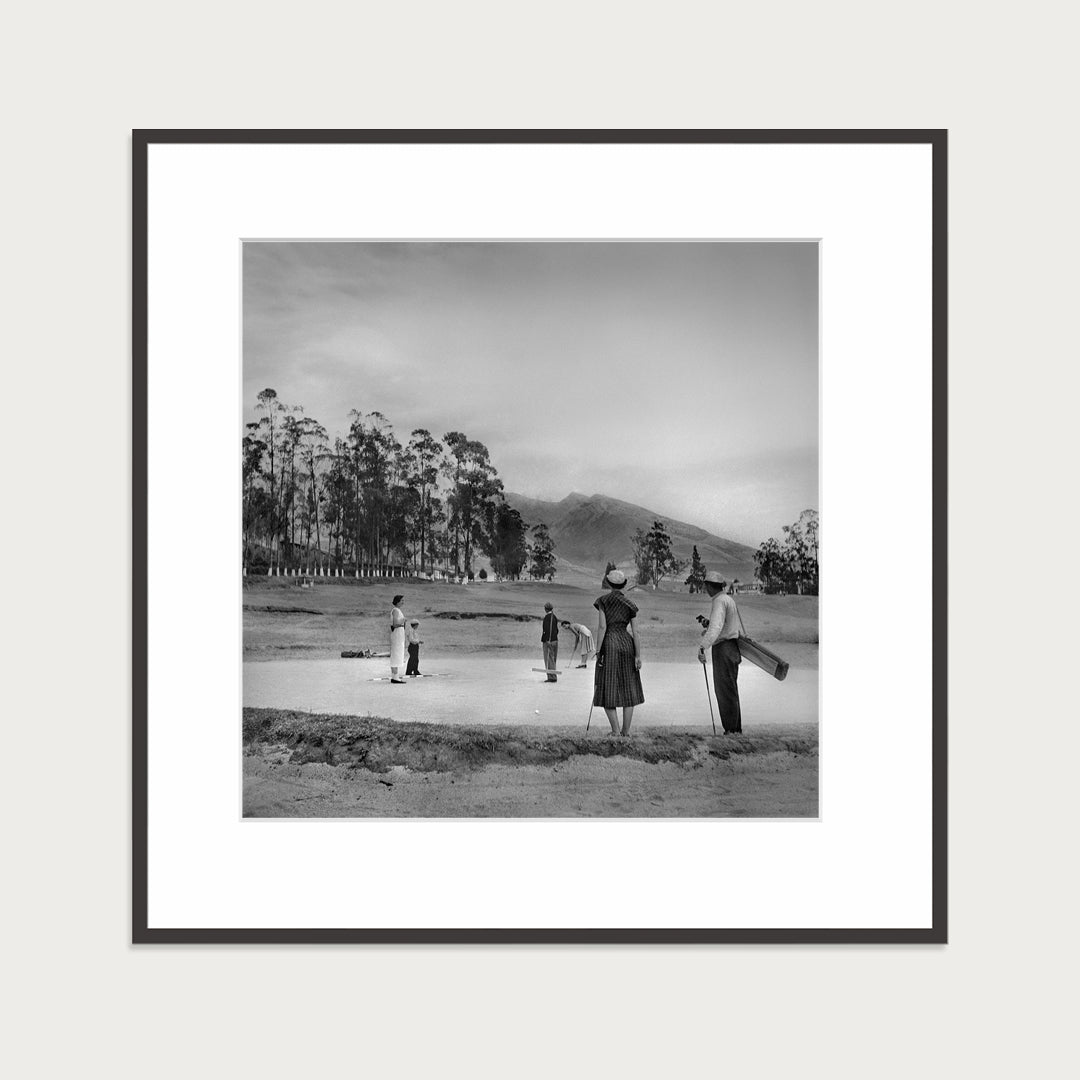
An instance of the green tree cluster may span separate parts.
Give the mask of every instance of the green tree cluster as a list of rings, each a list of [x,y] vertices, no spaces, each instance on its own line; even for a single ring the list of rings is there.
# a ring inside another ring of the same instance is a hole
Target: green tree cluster
[[[532,543],[530,548],[531,562],[529,569],[530,577],[537,580],[552,580],[555,574],[556,558],[554,552],[555,545],[550,536],[548,526],[544,523],[539,523],[532,528]]]
[[[651,585],[655,590],[664,578],[679,573],[686,565],[675,557],[671,547],[671,538],[664,523],[660,519],[655,519],[649,531],[641,529],[636,530],[632,537],[638,585]]]
[[[414,429],[405,445],[396,436],[390,422],[382,413],[351,410],[349,431],[331,442],[325,429],[298,406],[288,406],[269,387],[257,396],[258,419],[246,425],[242,443],[243,564],[258,569],[406,566],[417,572],[443,571],[473,577],[477,555],[488,557],[497,576],[517,579],[530,558],[529,525],[505,501],[502,482],[484,444],[453,430],[438,440],[426,429]],[[546,537],[547,550],[551,577],[554,573],[554,544]]]
[[[796,522],[783,528],[784,539],[770,538],[762,543],[755,554],[755,567],[757,578],[761,581],[766,593],[794,593],[806,595],[819,595],[819,566],[818,559],[819,517],[817,510],[808,509],[803,511]]]

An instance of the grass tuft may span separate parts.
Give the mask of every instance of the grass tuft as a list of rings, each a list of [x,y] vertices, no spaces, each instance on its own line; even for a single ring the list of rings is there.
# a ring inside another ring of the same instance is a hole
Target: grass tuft
[[[629,740],[562,728],[535,728],[520,726],[482,726],[396,722],[385,718],[318,714],[278,709],[244,708],[243,713],[243,740],[248,752],[255,753],[260,745],[289,746],[293,763],[317,762],[384,773],[400,765],[419,772],[468,772],[494,765],[553,765],[581,756],[628,759],[646,764],[668,763],[698,768],[711,758],[724,760],[743,755],[790,754],[796,756],[817,756],[818,742],[816,728],[810,725],[768,729],[735,737],[713,737],[710,732],[669,729],[642,729]]]

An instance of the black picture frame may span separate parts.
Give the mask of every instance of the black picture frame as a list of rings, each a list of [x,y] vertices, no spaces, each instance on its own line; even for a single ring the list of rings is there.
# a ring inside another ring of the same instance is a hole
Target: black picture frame
[[[688,130],[323,130],[141,129],[132,132],[132,642],[132,943],[138,944],[946,944],[948,939],[947,548],[948,460],[947,338],[948,262],[947,201],[947,131],[942,129]],[[470,143],[805,144],[924,144],[932,149],[932,439],[933,586],[932,781],[932,924],[924,928],[702,928],[566,929],[158,928],[148,926],[148,430],[148,148],[169,143],[232,144]]]

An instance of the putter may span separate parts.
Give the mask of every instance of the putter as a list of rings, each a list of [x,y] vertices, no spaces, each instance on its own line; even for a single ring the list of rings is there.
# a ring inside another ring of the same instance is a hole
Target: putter
[[[705,675],[707,695],[709,703],[710,714],[714,736],[716,736],[715,719],[713,712],[712,701],[712,697],[709,686],[708,674],[706,665],[702,662],[703,674]]]
[[[590,706],[589,717],[587,723],[586,731],[588,732],[591,721],[591,717],[593,709],[595,705],[594,701]],[[600,666],[601,664],[601,657],[597,653],[597,665]]]

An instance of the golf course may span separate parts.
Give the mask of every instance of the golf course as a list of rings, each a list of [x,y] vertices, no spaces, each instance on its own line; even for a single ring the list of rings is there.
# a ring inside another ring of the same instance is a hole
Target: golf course
[[[383,581],[245,577],[243,592],[243,683],[244,815],[251,817],[792,817],[818,814],[818,597],[744,594],[737,598],[748,634],[788,660],[791,670],[782,683],[745,661],[739,670],[744,734],[725,737],[696,650],[701,631],[693,616],[709,612],[709,598],[680,591],[635,589],[627,595],[637,604],[645,703],[636,708],[631,737],[614,738],[602,709],[591,709],[593,670],[570,656],[574,635],[561,632],[558,682],[549,684],[541,670],[540,621],[547,601],[560,619],[596,628],[594,601],[602,589],[560,583]],[[420,620],[420,677],[401,685],[388,682],[388,619],[392,598],[400,593],[407,618]]]

